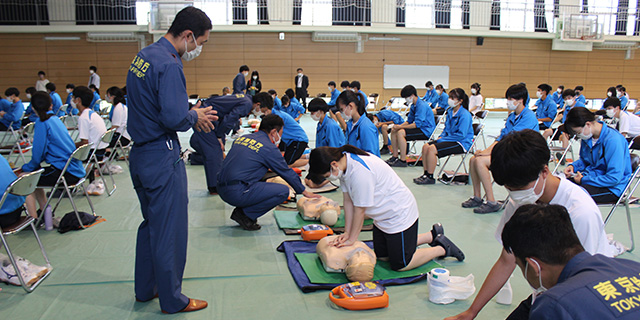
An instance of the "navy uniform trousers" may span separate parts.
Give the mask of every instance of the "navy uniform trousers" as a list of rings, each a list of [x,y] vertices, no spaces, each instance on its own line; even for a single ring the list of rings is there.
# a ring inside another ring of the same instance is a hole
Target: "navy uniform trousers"
[[[130,156],[130,170],[134,188],[139,199],[144,220],[138,228],[135,267],[135,290],[136,298],[143,301],[151,299],[158,293],[161,309],[170,313],[175,313],[185,308],[189,302],[189,298],[182,294],[182,280],[186,259],[188,232],[188,210],[187,177],[184,163],[180,156],[180,146],[177,140],[170,141],[161,139],[138,146],[134,144]],[[172,142],[173,151],[169,149]]]
[[[205,172],[207,187],[209,188],[213,188],[217,187],[217,176],[222,166],[223,160],[223,151],[214,130],[212,132],[206,133],[194,130],[193,134],[190,139],[190,144],[197,152],[203,156],[203,163]]]
[[[218,186],[218,192],[221,198],[230,205],[242,208],[246,216],[255,221],[255,220],[286,200],[288,199],[289,193],[289,188],[284,185],[276,183],[260,182],[256,182],[250,185],[240,184],[225,186],[222,182]]]

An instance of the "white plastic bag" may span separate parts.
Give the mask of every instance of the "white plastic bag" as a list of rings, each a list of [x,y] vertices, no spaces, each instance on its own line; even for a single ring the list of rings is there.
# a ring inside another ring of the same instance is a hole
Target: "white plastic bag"
[[[463,300],[469,298],[475,291],[474,278],[473,273],[465,277],[450,276],[448,270],[441,268],[435,268],[430,272],[428,277],[429,297],[430,301],[437,304],[448,304],[452,303],[456,300]]]

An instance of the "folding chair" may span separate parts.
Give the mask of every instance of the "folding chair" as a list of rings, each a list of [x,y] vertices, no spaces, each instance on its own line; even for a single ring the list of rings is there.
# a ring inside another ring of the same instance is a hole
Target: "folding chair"
[[[66,115],[59,118],[66,127],[73,141],[76,141],[79,134],[78,127],[78,116],[68,115]]]
[[[14,269],[21,285],[26,292],[30,293],[35,290],[46,277],[51,273],[52,269],[50,263],[38,234],[34,223],[35,219],[28,214],[21,216],[19,220],[14,224],[10,226],[2,228],[2,232],[0,234],[0,238]],[[26,282],[19,268],[7,241],[5,236],[17,233],[30,226],[33,232],[47,266],[48,270],[40,279],[30,286]],[[26,174],[18,178],[7,187],[0,201],[0,208],[3,204],[9,194],[20,196],[26,196],[34,192],[41,173],[45,170],[41,169],[40,170]]]
[[[461,166],[463,166],[466,174],[468,172],[465,161],[468,155],[475,152],[475,146],[477,142],[478,138],[482,133],[484,129],[484,124],[475,123],[471,126],[473,126],[474,133],[474,137],[471,145],[467,151],[463,153],[453,154],[449,155],[442,166],[436,177],[440,177],[446,166],[446,165],[452,156],[462,156],[462,158],[456,169],[453,173],[451,179],[447,180],[438,178],[443,183],[448,185],[453,181],[457,174]]]
[[[473,120],[477,121],[480,124],[484,126],[487,117],[490,111],[486,110],[482,110],[477,112],[473,115]],[[482,139],[484,147],[485,150],[487,147],[484,131],[483,131],[481,135],[482,135]]]
[[[548,143],[551,154],[551,158],[556,164],[552,174],[556,174],[561,164],[563,164],[569,152],[571,152],[572,157],[575,161],[574,145],[579,139],[575,135],[569,138],[569,140],[567,148],[562,147],[553,145],[554,140],[553,139],[557,132],[564,132],[564,124],[555,129],[553,135]],[[555,154],[561,151],[561,156],[559,159]]]
[[[32,122],[26,125],[22,128],[17,131],[16,134],[18,137],[17,141],[13,145],[12,149],[7,157],[7,161],[10,162],[13,155],[16,154],[15,164],[17,164],[20,159],[24,164],[26,161],[24,154],[33,148],[29,138],[33,133],[34,129],[34,123]]]
[[[100,174],[101,179],[105,186],[107,192],[110,197],[117,187],[109,166],[110,166],[112,157],[114,153],[112,153],[109,157],[105,157],[104,156],[102,160],[98,160],[94,150],[92,154],[90,159],[97,168]],[[116,130],[115,128],[106,131],[101,137],[100,142],[110,143]],[[112,188],[110,192],[106,181],[104,177],[103,166],[106,166],[107,172],[112,182]]]
[[[46,203],[45,208],[49,205],[52,200],[55,191],[62,186],[64,188],[64,192],[60,194],[56,203],[52,211],[54,214],[65,193],[67,195],[79,222],[82,228],[85,228],[83,224],[75,203],[73,199],[73,194],[79,186],[82,188],[85,197],[88,202],[91,209],[91,213],[96,217],[96,213],[92,203],[84,185],[89,172],[92,168],[91,161],[88,161],[85,167],[86,175],[74,184],[69,184],[66,180],[64,176],[70,164],[73,159],[83,161],[89,157],[90,150],[90,145],[86,144],[79,147],[73,152],[64,167],[55,185],[51,188],[51,192]],[[38,225],[43,217],[44,209],[38,218],[37,223]],[[47,189],[51,187],[37,187],[43,189]]]
[[[438,130],[442,131],[444,128],[444,123],[445,125],[447,111],[445,109],[445,113],[442,115],[433,115],[437,117],[437,121],[433,131],[428,140],[415,140],[411,141],[411,146],[407,148],[407,154],[411,153],[410,152],[419,154],[418,159],[412,163],[414,167],[422,158],[422,152],[417,152],[416,146],[417,142],[423,141],[423,142],[427,143],[434,140],[437,135]]]

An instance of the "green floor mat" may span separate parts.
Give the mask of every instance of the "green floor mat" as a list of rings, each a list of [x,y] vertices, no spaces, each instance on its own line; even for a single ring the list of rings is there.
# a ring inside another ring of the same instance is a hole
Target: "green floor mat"
[[[321,223],[318,221],[313,221],[303,220],[298,211],[284,211],[274,210],[274,216],[278,225],[280,229],[299,229],[306,225]],[[332,228],[344,228],[345,224],[344,213],[341,213],[336,223]],[[370,219],[366,219],[363,224],[365,226],[372,225],[374,220]]]
[[[310,282],[313,283],[319,283],[340,284],[349,282],[344,273],[330,273],[326,272],[317,254],[313,253],[295,253],[296,258],[300,263]],[[433,269],[442,267],[443,266],[433,260],[422,266],[408,271],[399,272],[391,270],[388,262],[378,261],[375,268],[373,281],[394,279],[418,276],[427,273]]]

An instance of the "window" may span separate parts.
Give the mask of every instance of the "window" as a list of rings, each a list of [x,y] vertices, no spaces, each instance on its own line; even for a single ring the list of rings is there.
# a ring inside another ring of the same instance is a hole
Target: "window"
[[[435,28],[450,28],[451,20],[451,0],[435,0]]]
[[[101,25],[120,24],[136,24],[136,0],[76,0],[76,25],[86,25],[97,24]]]
[[[247,24],[247,0],[232,0],[233,23],[234,24]]]
[[[48,25],[49,23],[47,0],[0,0],[0,25]]]
[[[406,1],[404,0],[397,0],[396,3],[396,27],[405,27],[406,11]]]
[[[371,25],[371,5],[370,0],[332,0],[332,25],[369,26]]]

